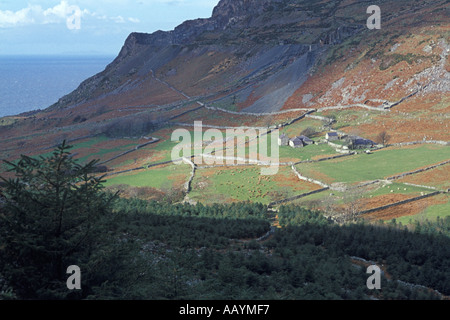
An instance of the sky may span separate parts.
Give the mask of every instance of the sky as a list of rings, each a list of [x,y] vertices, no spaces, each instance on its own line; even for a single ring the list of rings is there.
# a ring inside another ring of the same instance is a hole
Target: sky
[[[143,32],[150,33],[160,30],[166,31],[172,30],[178,25],[187,20],[210,17],[219,0],[53,0],[0,0],[0,55],[46,55],[50,54],[59,55],[117,55],[130,32]]]

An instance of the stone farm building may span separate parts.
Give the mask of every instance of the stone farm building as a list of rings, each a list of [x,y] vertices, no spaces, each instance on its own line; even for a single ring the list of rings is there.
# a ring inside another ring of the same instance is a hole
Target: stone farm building
[[[326,134],[326,140],[330,141],[334,141],[339,139],[338,133],[336,132],[330,132]]]
[[[376,144],[375,142],[368,139],[358,137],[350,140],[350,145],[348,146],[352,149],[360,149],[371,148],[375,146]]]
[[[281,146],[288,146],[289,144],[289,138],[286,134],[282,134],[278,139],[278,145]]]
[[[294,148],[300,148],[304,147],[308,145],[314,144],[314,141],[305,136],[299,136],[294,138],[289,141],[289,145]]]

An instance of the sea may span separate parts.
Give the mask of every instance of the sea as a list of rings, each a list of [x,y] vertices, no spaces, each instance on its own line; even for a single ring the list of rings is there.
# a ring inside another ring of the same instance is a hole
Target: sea
[[[76,89],[84,80],[104,70],[108,64],[114,60],[114,56],[0,56],[0,117],[15,115],[40,109],[44,109],[57,102],[60,98]]]

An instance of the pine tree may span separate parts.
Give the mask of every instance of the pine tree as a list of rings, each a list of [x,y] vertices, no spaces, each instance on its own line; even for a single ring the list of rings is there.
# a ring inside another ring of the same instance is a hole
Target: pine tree
[[[94,247],[99,240],[98,221],[109,212],[111,203],[116,195],[106,195],[102,190],[103,177],[96,177],[93,173],[98,160],[80,166],[68,151],[71,147],[64,142],[48,157],[34,158],[22,155],[19,161],[15,163],[4,161],[11,167],[9,171],[15,172],[15,177],[8,179],[0,178],[5,182],[2,191],[5,198],[5,203],[0,218],[0,272],[19,297],[25,299],[54,299],[65,298],[68,293],[66,285],[68,266],[86,263],[94,251]]]

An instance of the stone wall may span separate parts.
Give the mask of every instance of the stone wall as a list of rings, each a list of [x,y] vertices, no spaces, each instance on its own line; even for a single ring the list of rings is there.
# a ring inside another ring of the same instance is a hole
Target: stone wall
[[[324,188],[329,188],[330,186],[326,184],[321,182],[321,181],[316,180],[303,176],[299,173],[294,165],[291,166],[291,167],[294,172],[300,180],[302,180],[316,184],[322,186]]]
[[[237,157],[218,156],[210,154],[202,154],[203,157],[212,158],[216,160],[221,161],[222,163],[215,165],[206,166],[202,166],[202,168],[210,167],[223,166],[252,166],[256,165],[261,166],[283,166],[292,165],[292,163],[283,163],[267,161],[264,161],[256,159],[252,159]],[[228,161],[233,161],[233,163],[228,163]],[[236,162],[241,162],[239,163],[234,163]]]
[[[447,164],[450,163],[450,159],[439,164],[424,168],[409,172],[404,173],[399,175],[397,175],[387,178],[387,180],[394,180],[399,179],[406,176],[419,173],[433,169]]]
[[[436,144],[446,146],[450,146],[450,141],[429,140],[428,140],[421,140],[423,141],[419,141],[407,142],[390,144],[390,146],[405,146],[421,144]]]
[[[283,199],[269,203],[268,207],[269,206],[270,207],[284,203],[296,200],[307,196],[325,191],[329,189],[328,187],[325,187],[320,189],[305,193],[295,196],[289,198]]]
[[[264,130],[268,130],[268,128],[262,127],[246,127],[248,126],[235,127],[219,126],[202,124],[202,127],[205,128],[211,129],[228,130],[228,129],[235,130],[241,129],[245,130],[252,129]],[[177,122],[172,122],[171,125],[178,126],[189,127],[193,127],[196,125],[194,124],[185,123]]]
[[[313,109],[306,112],[306,113],[287,122],[278,126],[278,128],[279,128],[283,127],[288,126],[297,121],[301,120],[307,116],[307,115],[312,113],[316,111],[317,110]]]
[[[191,187],[193,179],[194,179],[197,167],[196,166],[192,161],[191,159],[185,157],[181,160],[183,160],[183,162],[191,166],[192,168],[192,170],[190,176],[188,180],[185,184],[185,188],[187,194],[188,193],[191,191]]]
[[[375,111],[387,112],[390,110],[388,109],[380,108],[376,107],[373,107],[362,104],[354,104],[350,105],[343,105],[333,106],[320,108],[316,111],[322,112],[320,111],[333,110],[339,110],[344,109],[353,108],[357,107]]]
[[[342,154],[334,156],[328,157],[323,158],[315,160],[306,160],[294,163],[294,165],[304,163],[308,163],[319,162],[328,160],[337,159],[339,158],[351,156],[357,154],[354,152],[349,152],[351,153]]]
[[[416,197],[401,201],[391,204],[382,206],[375,208],[359,212],[359,215],[367,214],[370,213],[390,208],[396,206],[420,200],[426,198],[430,197],[435,196],[442,193],[441,191],[436,191],[431,193],[424,195]]]
[[[231,111],[223,108],[207,106],[208,105],[204,104],[204,107],[209,110],[221,111],[226,113],[238,115],[260,116],[274,116],[289,113],[296,112],[300,112],[315,111],[315,109],[290,109],[282,111],[266,113],[259,113],[239,112]]]
[[[171,120],[172,120],[180,117],[191,112],[197,111],[198,110],[202,108],[203,108],[203,106],[199,106],[199,107],[189,110],[186,111],[171,117],[171,118],[168,119]]]
[[[109,159],[100,163],[99,164],[99,165],[107,163],[112,161],[125,155],[140,149],[148,145],[153,144],[159,141],[161,139],[155,138],[153,138],[153,140],[149,142],[139,145],[134,148],[124,152]]]
[[[332,123],[336,121],[336,120],[322,116],[319,116],[310,114],[306,114],[305,117],[318,120],[322,121],[326,121],[330,123]]]
[[[432,190],[438,190],[438,188],[430,186],[415,184],[410,183],[406,183],[404,182],[403,184],[411,186],[416,187],[424,188]]]

